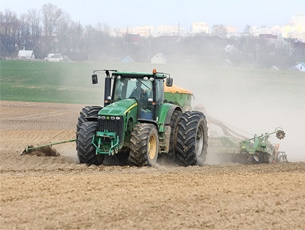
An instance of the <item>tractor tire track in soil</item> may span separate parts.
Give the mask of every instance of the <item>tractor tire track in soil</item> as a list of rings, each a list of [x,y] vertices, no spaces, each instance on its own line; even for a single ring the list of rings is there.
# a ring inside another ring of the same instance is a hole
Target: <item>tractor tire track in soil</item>
[[[0,223],[1,229],[295,229],[305,229],[305,162],[292,162],[284,164],[264,164],[256,165],[222,164],[216,165],[207,163],[204,167],[181,167],[162,165],[155,167],[89,166],[78,164],[74,142],[53,146],[61,155],[48,157],[29,154],[19,156],[27,145],[38,145],[75,138],[76,124],[82,105],[1,101],[0,119],[0,188],[1,208]]]

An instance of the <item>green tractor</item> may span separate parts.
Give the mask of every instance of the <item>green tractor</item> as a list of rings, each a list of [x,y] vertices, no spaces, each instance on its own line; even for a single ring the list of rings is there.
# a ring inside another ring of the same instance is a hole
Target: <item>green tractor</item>
[[[120,165],[150,166],[156,165],[163,157],[182,166],[198,165],[202,166],[206,159],[208,139],[208,132],[206,119],[204,113],[197,111],[188,111],[191,103],[191,93],[178,91],[174,90],[173,81],[169,74],[158,72],[154,69],[151,73],[147,72],[119,72],[115,70],[94,70],[92,77],[92,83],[97,85],[98,81],[97,73],[101,72],[105,72],[104,95],[104,106],[87,106],[83,108],[78,119],[76,138],[76,148],[79,161],[88,165],[94,164],[98,165],[103,164],[106,156],[114,157],[118,161]]]

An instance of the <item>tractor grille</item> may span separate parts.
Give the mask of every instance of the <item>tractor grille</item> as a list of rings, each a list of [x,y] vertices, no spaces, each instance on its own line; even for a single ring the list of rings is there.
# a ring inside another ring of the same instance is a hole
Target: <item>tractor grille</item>
[[[99,116],[98,119],[98,131],[102,131],[102,132],[106,130],[109,132],[114,132],[118,135],[120,139],[120,143],[122,143],[123,140],[122,139],[124,126],[124,122],[123,117],[113,116]],[[116,119],[119,118],[121,119]]]

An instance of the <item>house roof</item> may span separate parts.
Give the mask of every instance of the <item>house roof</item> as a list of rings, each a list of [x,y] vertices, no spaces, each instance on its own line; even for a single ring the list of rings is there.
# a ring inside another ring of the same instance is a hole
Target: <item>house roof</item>
[[[61,58],[62,56],[62,54],[60,53],[49,53],[48,56],[48,58]]]
[[[299,71],[305,72],[305,63],[303,62],[301,62],[299,63],[293,67],[291,68],[295,70],[301,70]]]
[[[55,54],[50,58],[61,58],[63,56],[60,54]]]
[[[151,58],[151,63],[162,63],[162,64],[167,62],[167,58],[161,53],[159,53],[155,55]]]
[[[299,65],[303,65],[301,66],[305,67],[305,62],[300,62]]]
[[[128,63],[135,62],[133,58],[129,56],[124,57],[121,61],[121,62],[125,63]]]
[[[139,42],[141,41],[141,37],[140,34],[126,34],[125,39],[127,42],[133,42],[137,43],[135,42]]]
[[[163,59],[166,60],[166,58],[164,54],[162,53],[158,53],[151,58],[153,59],[157,59],[155,58],[159,59]]]

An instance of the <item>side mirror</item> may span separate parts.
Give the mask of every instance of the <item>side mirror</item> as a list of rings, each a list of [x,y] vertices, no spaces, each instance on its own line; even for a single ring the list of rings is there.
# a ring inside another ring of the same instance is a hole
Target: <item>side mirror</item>
[[[96,74],[95,74],[93,75],[92,76],[92,84],[97,84],[98,82],[98,78]]]
[[[173,78],[166,78],[166,85],[167,87],[171,87],[173,84]]]

